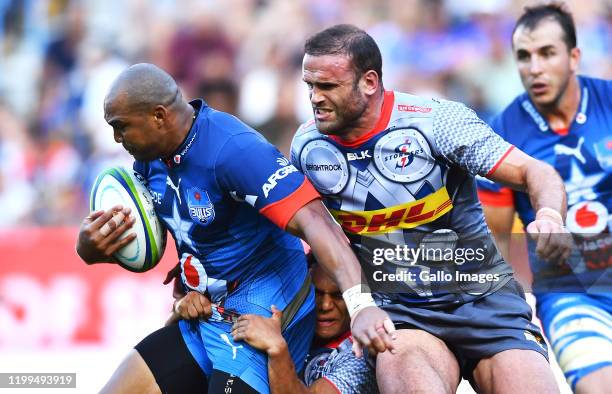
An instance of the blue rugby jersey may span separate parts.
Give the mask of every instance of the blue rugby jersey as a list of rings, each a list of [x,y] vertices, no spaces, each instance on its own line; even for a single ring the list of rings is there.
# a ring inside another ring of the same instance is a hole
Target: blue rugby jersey
[[[144,177],[152,194],[158,216],[173,235],[182,268],[182,279],[186,288],[208,293],[213,301],[238,312],[270,315],[269,307],[273,304],[282,309],[290,302],[308,274],[301,241],[283,230],[297,210],[319,195],[298,170],[272,145],[258,133],[233,116],[210,108],[200,99],[190,103],[199,112],[186,138],[169,161],[157,160],[149,162],[135,162],[134,169]]]
[[[537,111],[527,93],[521,94],[500,114],[492,120],[492,127],[500,136],[526,153],[553,166],[563,179],[567,193],[568,210],[566,223],[567,229],[574,234],[577,247],[572,260],[573,267],[560,267],[538,261],[530,247],[530,262],[536,279],[535,290],[542,289],[546,278],[557,276],[561,269],[574,278],[578,275],[583,286],[589,287],[595,279],[609,286],[610,281],[602,281],[604,275],[611,276],[608,268],[612,267],[612,239],[610,235],[612,224],[610,213],[612,209],[612,82],[583,76],[578,76],[581,96],[576,117],[568,130],[552,130],[545,118]],[[525,225],[534,220],[535,214],[527,194],[511,190],[486,180],[481,180],[478,184],[482,204],[496,206],[513,206]]]

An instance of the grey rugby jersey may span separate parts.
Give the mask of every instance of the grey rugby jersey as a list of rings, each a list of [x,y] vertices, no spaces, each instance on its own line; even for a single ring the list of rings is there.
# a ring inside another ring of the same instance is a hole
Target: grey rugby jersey
[[[342,226],[359,258],[367,280],[379,302],[396,299],[415,304],[445,305],[465,302],[497,290],[511,278],[512,270],[502,259],[490,236],[476,192],[475,176],[490,174],[513,147],[492,131],[472,110],[457,102],[424,98],[387,90],[377,128],[350,144],[343,143],[339,138],[319,133],[313,120],[300,126],[292,142],[291,157],[293,164],[305,174],[322,196],[324,202],[338,223]]]
[[[350,332],[339,340],[320,347],[311,349],[305,363],[303,378],[306,385],[310,386],[317,380],[322,378],[333,384],[340,394],[378,394],[378,390],[373,363],[366,360],[366,356],[358,358],[352,353],[352,339]]]

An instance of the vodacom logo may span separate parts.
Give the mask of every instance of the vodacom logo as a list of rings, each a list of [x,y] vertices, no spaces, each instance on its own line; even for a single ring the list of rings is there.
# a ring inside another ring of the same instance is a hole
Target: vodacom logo
[[[598,234],[605,230],[608,220],[608,210],[604,205],[597,201],[586,201],[574,205],[568,210],[566,223],[569,230],[573,233],[580,234],[584,236],[593,236]]]

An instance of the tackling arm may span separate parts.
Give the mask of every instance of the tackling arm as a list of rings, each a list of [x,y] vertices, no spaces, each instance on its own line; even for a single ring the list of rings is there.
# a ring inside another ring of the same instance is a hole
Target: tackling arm
[[[392,339],[395,329],[391,320],[387,314],[375,305],[370,293],[362,293],[361,278],[361,269],[358,261],[340,227],[335,222],[320,200],[316,199],[303,206],[296,212],[287,225],[286,230],[304,239],[310,246],[318,262],[334,280],[342,292],[351,318],[351,328],[354,340],[354,349],[356,356],[361,357],[361,346],[367,347],[372,355],[390,349],[393,353],[394,349]]]
[[[337,282],[341,292],[361,283],[361,269],[358,261],[350,247],[345,235],[319,199],[310,202],[297,211],[288,224],[286,230],[304,239],[310,246],[317,260],[328,274]]]
[[[323,378],[317,379],[311,386],[307,387],[298,378],[290,355],[285,342],[285,346],[272,351],[268,351],[268,370],[271,394],[291,394],[295,393],[302,394],[310,393],[325,394],[338,394],[337,389],[329,382]]]
[[[302,381],[297,376],[293,362],[289,352],[288,346],[281,333],[281,322],[282,312],[273,306],[271,319],[256,315],[244,315],[239,318],[232,328],[232,334],[235,341],[243,340],[255,348],[264,351],[268,357],[268,371],[270,390],[272,394],[291,394],[296,393],[300,394],[313,393],[337,394],[337,390],[326,379],[318,379],[311,387],[306,387]]]

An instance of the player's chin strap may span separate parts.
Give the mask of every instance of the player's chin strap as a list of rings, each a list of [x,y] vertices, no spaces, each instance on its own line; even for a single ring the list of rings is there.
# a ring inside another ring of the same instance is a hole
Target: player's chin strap
[[[292,320],[306,299],[310,291],[311,286],[312,282],[310,274],[307,274],[305,279],[301,287],[297,293],[283,311],[281,322],[281,332],[284,332],[286,328]]]

